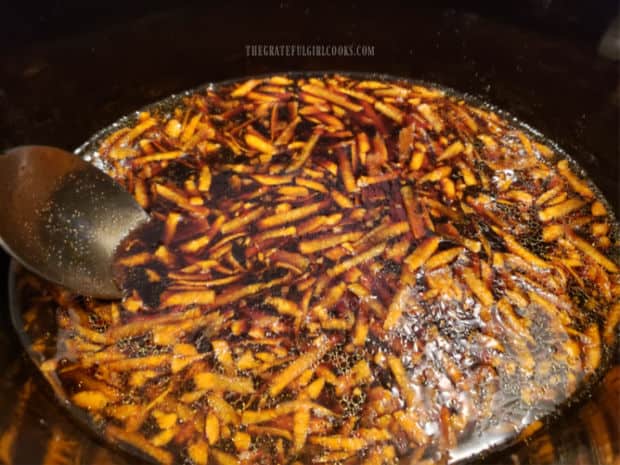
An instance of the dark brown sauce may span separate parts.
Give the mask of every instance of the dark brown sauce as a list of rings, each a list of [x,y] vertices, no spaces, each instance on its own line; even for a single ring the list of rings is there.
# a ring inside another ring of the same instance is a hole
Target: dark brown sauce
[[[240,123],[238,119],[224,120],[233,87],[191,96],[175,116],[185,132],[205,102],[223,111],[211,111],[194,146],[176,159],[139,164],[140,157],[176,150],[184,133],[171,136],[161,121],[141,140],[155,151],[116,161],[127,148],[105,143],[101,156],[139,199],[140,182],[153,220],[119,248],[117,273],[124,292],[123,304],[115,307],[92,301],[78,301],[53,287],[47,300],[58,303],[59,341],[55,371],[70,399],[79,404],[81,392],[109,392],[81,401],[99,421],[143,438],[127,440],[159,461],[180,461],[189,454],[198,464],[200,443],[228,455],[213,459],[217,464],[229,457],[254,463],[312,462],[321,457],[331,463],[372,463],[376,455],[395,461],[412,457],[456,461],[512,439],[570,398],[599,367],[604,347],[612,344],[620,285],[611,254],[610,232],[596,236],[594,224],[611,224],[609,217],[595,210],[596,198],[574,172],[561,174],[554,154],[497,117],[425,89],[411,91],[418,103],[409,103],[398,85],[390,98],[345,78],[339,86],[377,98],[385,106],[360,105],[359,115],[352,96],[336,106],[352,105],[343,128],[328,117],[337,117],[338,110],[323,110],[335,98],[303,83],[285,85],[319,99],[318,109],[297,126],[293,139],[301,145],[260,158],[260,150],[271,147],[273,116],[258,117],[242,139],[244,154],[235,156],[222,140],[208,136],[210,125],[223,131]],[[310,395],[313,405],[302,449],[294,450],[293,423],[300,408],[256,423],[248,413],[275,410]],[[277,389],[277,380],[298,360],[317,352],[306,367]],[[288,172],[317,130],[320,138],[303,166]],[[278,131],[283,131],[297,110],[280,102]],[[215,441],[205,432],[204,419],[214,412],[221,431]],[[120,406],[135,406],[147,412],[141,422],[122,417]],[[228,388],[208,387],[203,375],[235,380]],[[228,422],[212,396],[220,398],[235,411],[238,419]],[[203,140],[217,140],[222,147],[206,154],[194,152]],[[318,238],[326,243],[348,233],[351,238],[315,250]],[[319,380],[324,384],[314,398],[304,390]],[[205,167],[209,170],[209,189],[199,189]],[[364,254],[368,257],[339,272],[334,271]],[[361,133],[371,147],[362,157]],[[342,139],[355,141],[344,150],[337,143]],[[313,204],[318,208],[308,215],[298,213]],[[356,181],[353,187],[343,173],[348,170]],[[554,188],[558,191],[543,202],[540,198]],[[553,209],[553,202],[566,208],[564,214]],[[165,415],[175,415],[175,421],[168,425]],[[158,450],[144,449],[141,439]]]

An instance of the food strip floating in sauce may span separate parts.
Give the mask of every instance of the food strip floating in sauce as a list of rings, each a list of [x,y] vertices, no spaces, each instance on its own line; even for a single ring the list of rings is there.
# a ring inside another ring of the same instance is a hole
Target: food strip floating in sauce
[[[125,297],[119,304],[85,299],[29,276],[20,283],[26,297],[26,316],[32,320],[41,307],[54,305],[58,335],[51,351],[41,340],[42,369],[74,405],[87,411],[108,438],[128,444],[158,462],[202,465],[312,463],[345,464],[442,463],[531,431],[593,376],[614,338],[620,314],[620,285],[612,219],[588,183],[550,148],[495,114],[431,88],[401,82],[363,81],[337,75],[298,79],[275,75],[192,93],[171,114],[140,113],[134,126],[118,130],[102,141],[97,157],[155,219],[123,244],[116,262]]]

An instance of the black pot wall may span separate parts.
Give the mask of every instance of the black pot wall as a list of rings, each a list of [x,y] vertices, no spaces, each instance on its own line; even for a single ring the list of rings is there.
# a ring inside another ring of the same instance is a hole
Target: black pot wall
[[[104,6],[94,6],[87,2],[21,2],[0,7],[0,150],[29,142],[74,149],[96,131],[126,113],[169,94],[210,81],[274,71],[319,70],[373,71],[432,81],[473,94],[508,111],[556,141],[585,168],[618,213],[620,201],[618,155],[618,106],[620,102],[617,63],[597,54],[598,41],[618,10],[616,2],[594,2],[535,0],[516,2],[423,2],[406,8],[386,0],[367,6],[358,2],[339,4],[316,1],[301,6],[289,1],[201,4],[193,2],[182,7],[155,0],[148,3],[148,10],[133,2],[106,2]],[[245,46],[253,44],[364,44],[374,46],[374,57],[248,57]],[[7,312],[2,310],[0,348],[19,353],[7,325]],[[0,254],[0,306],[5,307],[7,256]]]

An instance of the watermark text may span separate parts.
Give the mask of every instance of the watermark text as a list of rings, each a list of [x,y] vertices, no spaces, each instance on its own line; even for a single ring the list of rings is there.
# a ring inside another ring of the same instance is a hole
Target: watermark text
[[[278,45],[256,44],[245,45],[245,52],[247,57],[370,57],[375,56],[375,46],[366,44],[330,44],[326,45],[322,44],[280,44]]]

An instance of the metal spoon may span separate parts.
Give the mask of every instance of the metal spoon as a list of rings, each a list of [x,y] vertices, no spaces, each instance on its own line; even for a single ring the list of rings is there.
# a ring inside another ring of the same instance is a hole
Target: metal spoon
[[[114,281],[112,268],[115,250],[129,233],[147,221],[149,217],[128,192],[109,176],[81,158],[64,150],[43,146],[22,146],[10,150],[0,157],[0,245],[27,268],[48,280],[62,285],[82,295],[108,299],[120,299],[121,293]]]

